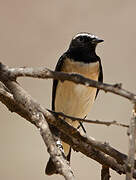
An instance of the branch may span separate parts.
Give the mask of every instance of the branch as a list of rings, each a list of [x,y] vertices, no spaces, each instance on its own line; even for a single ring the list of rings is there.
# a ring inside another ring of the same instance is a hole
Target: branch
[[[121,160],[122,164],[126,161],[127,156],[123,154],[118,153],[118,151],[116,151],[116,156],[114,155],[118,160],[115,160],[115,159],[105,154],[99,150],[94,149],[94,147],[95,147],[99,149],[100,144],[95,140],[93,138],[90,142],[91,138],[87,140],[90,141],[88,145],[84,139],[84,135],[83,137],[82,136],[76,129],[74,129],[75,133],[73,133],[73,129],[70,129],[74,127],[72,127],[60,118],[56,121],[56,117],[50,112],[46,110],[39,105],[37,104],[38,111],[43,113],[46,118],[46,120],[54,125],[60,130],[64,129],[63,131],[67,132],[67,134],[71,134],[72,138],[71,138],[67,135],[63,133],[62,134],[61,139],[72,146],[72,148],[76,150],[81,152],[87,156],[95,160],[101,164],[104,165],[106,165],[116,171],[117,173],[122,174],[122,173],[125,174],[125,167],[120,164],[118,164],[117,161],[118,161],[119,163],[119,159]],[[35,122],[30,118],[30,114],[29,110],[32,110],[29,108],[24,108],[22,107],[14,101],[13,96],[8,94],[8,97],[4,91],[0,90],[0,102],[2,96],[2,99],[8,99],[7,101],[3,101],[10,111],[15,112],[20,115],[26,119],[30,122],[37,126]],[[108,146],[110,145],[104,143],[102,148],[105,152],[109,150],[105,148]],[[76,133],[80,136],[81,136],[81,138],[78,140],[79,137],[77,136]],[[133,176],[136,177],[136,172],[134,172]],[[113,154],[115,153],[111,153],[111,155]]]
[[[104,125],[108,126],[113,125],[124,127],[128,128],[129,126],[125,124],[121,123],[118,123],[118,122],[114,120],[115,121],[107,121],[93,120],[84,119],[75,117],[69,116],[61,112],[56,112],[52,110],[46,109],[49,111],[53,113],[62,117],[72,119],[70,120],[77,121],[86,123],[97,124]]]
[[[45,133],[46,128],[48,129],[48,126],[39,122],[44,122],[43,115],[48,122],[56,126],[61,132],[61,139],[67,143],[74,149],[83,153],[87,156],[95,160],[101,164],[111,168],[120,174],[126,174],[126,169],[124,165],[126,161],[127,157],[126,155],[121,153],[115,149],[110,146],[106,143],[99,142],[92,138],[82,134],[76,129],[68,124],[61,118],[57,118],[55,114],[46,110],[41,106],[29,95],[22,89],[16,81],[16,78],[20,76],[38,77],[41,78],[53,78],[61,80],[70,80],[74,82],[83,84],[87,86],[91,86],[107,91],[117,94],[130,100],[136,102],[135,96],[134,94],[123,89],[118,85],[114,85],[104,84],[85,78],[78,74],[71,74],[56,72],[43,68],[35,70],[31,68],[14,68],[10,69],[2,64],[0,66],[0,81],[2,81],[9,90],[3,89],[0,93],[0,100],[13,112],[17,113],[35,125],[40,128],[42,133]],[[61,154],[57,148],[57,157],[59,162],[59,168],[57,165],[56,159],[53,160],[58,168],[59,173],[63,175],[66,179],[73,179],[73,174],[70,168],[62,158],[61,160]],[[136,171],[135,169],[132,176],[136,178]],[[52,144],[48,144],[48,141],[44,140],[48,147]],[[66,172],[63,164],[68,166]],[[51,152],[49,151],[52,157],[51,151],[55,149],[50,148]],[[46,127],[44,130],[43,127]],[[56,144],[55,147],[56,148]]]
[[[79,74],[75,73],[67,73],[54,71],[50,70],[45,67],[38,68],[34,69],[34,68],[23,67],[21,68],[8,68],[9,77],[12,79],[16,79],[18,77],[29,77],[46,79],[47,78],[51,78],[63,81],[67,80],[69,81],[73,81],[73,82],[78,84],[82,84],[89,87],[94,87],[105,91],[106,92],[110,92],[118,95],[128,99],[135,103],[136,101],[136,95],[126,90],[121,87],[123,85],[119,84],[116,84],[112,85],[105,83],[103,83],[86,78],[83,76]],[[1,65],[2,67],[2,64]]]
[[[128,157],[126,165],[126,172],[127,170],[126,176],[126,180],[131,180],[133,176],[134,166],[135,157],[136,145],[136,141],[135,143],[136,139],[136,104],[133,109],[133,114],[130,122],[130,126],[128,134],[129,138],[129,148]]]
[[[43,114],[43,113],[38,110],[38,105],[39,105],[36,101],[32,99],[30,95],[28,95],[22,87],[17,83],[15,81],[5,80],[7,78],[6,73],[1,76],[4,79],[0,79],[5,83],[6,86],[10,91],[13,95],[13,96],[8,93],[9,92],[4,93],[4,87],[2,92],[2,89],[1,92],[1,96],[0,96],[3,100],[2,96],[7,95],[7,99],[5,98],[6,99],[1,101],[4,103],[6,103],[5,105],[9,103],[7,100],[11,99],[12,104],[13,103],[15,102],[17,103],[8,106],[8,108],[12,108],[10,110],[14,111],[14,106],[16,105],[15,109],[17,112],[20,108],[22,110],[18,113],[20,114],[23,112],[22,116],[26,117],[25,116],[24,111],[27,112],[27,121],[29,118],[29,121],[36,125],[36,126],[40,131],[42,137],[47,147],[47,149],[52,159],[52,160],[56,166],[58,173],[64,176],[66,180],[73,180],[74,178],[73,172],[72,171],[68,163],[64,158],[61,152],[57,147],[51,132],[50,131],[50,130]]]
[[[47,149],[52,159],[52,160],[56,166],[57,170],[58,173],[64,176],[66,180],[73,180],[75,179],[71,168],[69,165],[69,163],[64,159],[62,154],[60,150],[56,146],[56,144],[53,138],[47,123],[45,119],[43,114],[38,112],[33,116],[32,120],[35,122],[36,122],[38,128],[39,126],[40,132],[40,133],[47,147]]]

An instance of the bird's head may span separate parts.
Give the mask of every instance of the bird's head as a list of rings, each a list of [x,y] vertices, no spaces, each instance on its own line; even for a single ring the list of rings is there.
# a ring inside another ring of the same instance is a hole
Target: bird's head
[[[94,49],[98,43],[100,43],[104,41],[105,40],[100,39],[96,36],[89,33],[87,33],[81,32],[83,33],[79,33],[74,36],[70,44],[70,48],[83,48],[92,49],[92,48]]]

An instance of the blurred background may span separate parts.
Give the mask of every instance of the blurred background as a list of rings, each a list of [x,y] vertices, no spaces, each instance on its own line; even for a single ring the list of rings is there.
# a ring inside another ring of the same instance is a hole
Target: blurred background
[[[32,67],[39,67],[44,66],[53,69],[62,53],[67,50],[72,37],[78,32],[83,31],[93,33],[105,40],[104,43],[100,44],[97,49],[97,54],[101,57],[104,71],[104,81],[108,83],[123,83],[123,87],[135,93],[136,85],[134,82],[136,61],[136,48],[135,44],[136,40],[136,24],[135,20],[136,14],[136,0],[105,0],[101,1],[97,0],[88,0],[84,1],[80,0],[71,0],[67,1],[61,0],[57,1],[37,0],[0,0],[0,61],[11,67],[21,67],[25,66]],[[35,127],[14,113],[11,113],[0,103],[0,118],[1,122],[0,131],[0,179],[9,180],[25,180],[29,179],[38,180],[54,180],[52,179],[62,180],[62,177],[56,175],[49,177],[44,174],[44,169],[49,158],[46,148],[38,131]],[[87,119],[96,119],[109,121],[116,120],[123,123],[128,124],[130,119],[132,108],[132,104],[127,100],[109,93],[105,93],[101,91]],[[112,146],[125,153],[128,153],[128,144],[127,129],[125,128],[112,126],[108,127],[101,125],[85,124],[88,134],[98,140],[109,142]],[[51,108],[51,98],[52,80],[44,80],[25,78],[20,78],[19,81],[24,88],[40,103],[46,108]],[[100,179],[100,174],[101,166],[96,162],[79,153],[72,152],[71,164],[77,180],[88,179]],[[111,172],[112,179],[121,180],[125,179],[124,175],[119,175],[112,171]]]

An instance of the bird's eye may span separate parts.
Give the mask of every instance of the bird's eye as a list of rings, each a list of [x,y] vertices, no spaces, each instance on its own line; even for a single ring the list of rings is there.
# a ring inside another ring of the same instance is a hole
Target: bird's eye
[[[85,37],[81,36],[79,38],[78,36],[78,41],[83,42],[84,42],[84,38]]]

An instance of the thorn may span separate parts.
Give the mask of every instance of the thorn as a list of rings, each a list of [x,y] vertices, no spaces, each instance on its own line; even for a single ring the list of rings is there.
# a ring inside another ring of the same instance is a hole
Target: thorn
[[[113,85],[116,89],[117,88],[121,89],[122,87],[122,83],[117,83]]]

